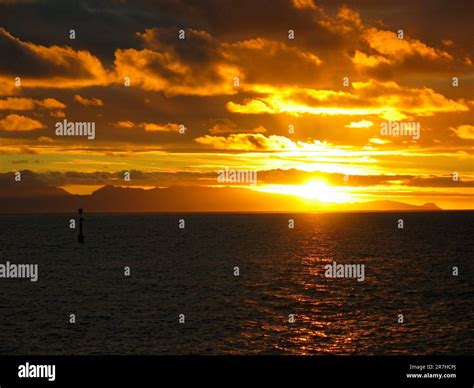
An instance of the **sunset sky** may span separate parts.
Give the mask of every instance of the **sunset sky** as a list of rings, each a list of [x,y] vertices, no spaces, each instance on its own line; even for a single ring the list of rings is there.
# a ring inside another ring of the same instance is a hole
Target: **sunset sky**
[[[328,202],[394,200],[417,205],[432,201],[442,208],[474,208],[474,167],[473,150],[474,126],[473,1],[386,1],[370,0],[348,1],[288,0],[196,1],[174,0],[148,1],[30,1],[0,0],[0,175],[30,169],[40,181],[84,195],[107,184],[150,188],[177,185],[219,186],[216,172],[225,168],[258,171],[257,185],[243,187]],[[62,121],[95,122],[95,138],[55,135],[55,124]],[[391,122],[419,123],[420,137],[381,135],[381,125]],[[131,182],[124,182],[124,171],[130,171]],[[75,39],[70,39],[70,30],[75,30]]]

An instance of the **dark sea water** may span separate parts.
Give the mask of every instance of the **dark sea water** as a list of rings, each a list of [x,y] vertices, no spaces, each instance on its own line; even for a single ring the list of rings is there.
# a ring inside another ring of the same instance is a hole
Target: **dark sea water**
[[[435,213],[409,213],[208,215],[85,215],[85,245],[77,244],[77,230],[69,229],[69,215],[0,216],[0,263],[39,263],[39,280],[35,283],[25,279],[0,279],[0,354],[429,354],[474,354],[474,221],[473,212],[439,212]],[[331,262],[365,264],[365,280],[324,278],[324,265]],[[180,217],[187,221],[184,231],[177,228]],[[295,229],[288,229],[288,218],[295,219]],[[131,277],[124,277],[124,266],[131,267]],[[404,229],[397,229],[398,218],[404,219]],[[69,324],[70,313],[76,314],[76,324]],[[459,267],[459,276],[452,276],[452,266]],[[178,323],[178,314],[185,314],[185,324]],[[288,323],[289,314],[295,314],[295,323]],[[404,324],[397,323],[399,313],[404,315]],[[233,276],[236,265],[240,270],[240,277]]]

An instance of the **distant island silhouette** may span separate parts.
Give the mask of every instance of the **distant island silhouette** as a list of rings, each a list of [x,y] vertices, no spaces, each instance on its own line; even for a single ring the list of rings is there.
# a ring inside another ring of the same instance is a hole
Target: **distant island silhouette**
[[[261,192],[244,188],[226,187],[219,188],[195,186],[173,186],[166,188],[156,188],[147,190],[139,188],[130,188],[107,185],[95,191],[89,195],[74,195],[61,188],[38,183],[21,183],[13,182],[0,188],[0,213],[69,213],[83,207],[88,213],[141,212],[288,212],[333,211],[437,211],[442,210],[434,203],[429,203],[419,206],[393,201],[376,201],[338,204],[331,204],[287,195]]]

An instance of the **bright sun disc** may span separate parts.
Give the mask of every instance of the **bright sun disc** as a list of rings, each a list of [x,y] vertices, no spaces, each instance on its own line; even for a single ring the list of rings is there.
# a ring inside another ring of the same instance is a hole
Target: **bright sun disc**
[[[323,202],[330,202],[337,203],[350,202],[351,198],[349,194],[318,180],[301,185],[267,185],[263,187],[259,187],[258,190],[268,192],[292,195],[304,198],[317,200]]]

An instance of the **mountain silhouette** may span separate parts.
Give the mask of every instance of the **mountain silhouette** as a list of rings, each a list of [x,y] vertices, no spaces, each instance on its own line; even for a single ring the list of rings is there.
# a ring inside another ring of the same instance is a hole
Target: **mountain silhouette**
[[[149,189],[119,187],[107,185],[95,191],[89,195],[73,195],[62,189],[38,183],[26,183],[14,182],[0,187],[0,213],[68,213],[78,208],[84,208],[86,212],[112,213],[117,212],[284,212],[307,211],[430,211],[442,210],[435,204],[429,203],[419,206],[393,201],[376,201],[360,203],[329,204],[288,195],[259,192],[254,190],[228,187],[220,188],[193,186],[177,186]]]

